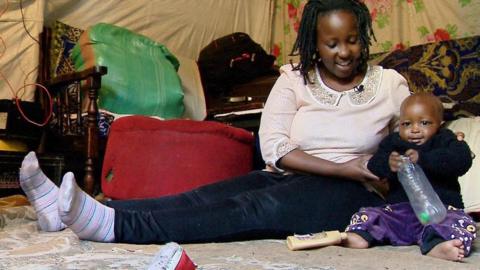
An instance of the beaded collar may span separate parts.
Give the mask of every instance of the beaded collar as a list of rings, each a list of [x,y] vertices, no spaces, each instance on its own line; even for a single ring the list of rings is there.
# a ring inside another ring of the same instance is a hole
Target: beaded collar
[[[350,103],[353,105],[362,105],[371,101],[374,97],[381,81],[382,71],[382,66],[368,66],[366,74],[361,84],[363,87],[363,91],[358,91],[354,89],[341,92],[335,91],[324,84],[317,69],[313,70],[309,72],[309,77],[314,78],[313,83],[308,83],[307,87],[317,102],[328,105],[337,106],[342,96],[346,94],[349,98]]]

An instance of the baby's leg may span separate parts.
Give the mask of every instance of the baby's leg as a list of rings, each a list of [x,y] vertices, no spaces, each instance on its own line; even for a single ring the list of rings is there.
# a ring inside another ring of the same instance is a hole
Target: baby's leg
[[[465,254],[463,243],[459,239],[455,239],[453,240],[445,241],[438,244],[431,249],[426,255],[442,259],[454,261],[460,261],[464,258]]]
[[[347,232],[347,237],[346,239],[342,241],[341,245],[345,247],[351,248],[364,249],[369,247],[370,245],[368,241],[358,234],[356,233]]]
[[[23,161],[20,169],[19,178],[20,185],[36,212],[39,226],[42,231],[58,231],[64,229],[65,227],[58,214],[57,201],[59,188],[43,173],[39,166],[38,160],[34,152],[30,152],[26,156]]]
[[[347,241],[343,245],[347,247],[358,248],[366,248],[378,244],[389,244],[397,246],[413,244],[417,242],[416,232],[420,233],[422,228],[421,224],[417,221],[409,204],[398,204],[386,205],[382,207],[365,207],[353,215],[350,222],[346,229],[348,236]]]
[[[466,214],[463,210],[450,207],[447,211],[447,218],[439,224],[427,225],[422,235],[422,242],[421,247],[422,253],[434,257],[454,261],[459,261],[470,254],[472,243],[476,237],[476,225],[472,218]]]

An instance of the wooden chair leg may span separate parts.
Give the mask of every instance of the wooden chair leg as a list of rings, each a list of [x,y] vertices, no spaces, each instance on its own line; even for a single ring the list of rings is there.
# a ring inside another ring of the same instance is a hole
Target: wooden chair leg
[[[50,80],[44,84],[49,86],[57,104],[57,110],[55,114],[54,129],[61,136],[83,137],[85,146],[84,155],[85,157],[83,187],[88,194],[93,195],[97,181],[95,169],[98,159],[98,155],[99,136],[97,120],[98,114],[98,108],[97,104],[98,92],[101,86],[101,77],[107,73],[107,68],[102,66],[95,66],[81,71],[69,74],[60,75]],[[87,110],[86,124],[82,120],[82,97],[81,93],[85,93],[87,97],[84,101],[87,103],[86,112]],[[75,89],[78,91],[69,91],[69,89]]]
[[[86,138],[86,159],[85,164],[84,187],[85,191],[90,195],[94,195],[95,183],[95,162],[98,158],[98,124],[97,118],[99,113],[97,103],[98,91],[101,86],[101,74],[88,80],[89,84],[88,93],[87,120],[86,130],[85,134]]]

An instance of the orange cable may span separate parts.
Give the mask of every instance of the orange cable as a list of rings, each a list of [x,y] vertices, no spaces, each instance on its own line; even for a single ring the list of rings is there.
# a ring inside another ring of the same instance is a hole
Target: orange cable
[[[5,5],[4,9],[0,12],[0,16],[2,16],[5,12],[6,14],[6,12],[8,9],[8,2],[9,4],[8,0],[6,0],[4,1]]]
[[[0,54],[0,58],[3,57],[4,53],[5,55],[6,49],[7,49],[6,44],[3,38],[0,36],[0,40],[3,46],[3,49]],[[0,15],[1,17],[1,13]]]
[[[48,123],[51,118],[53,114],[53,100],[50,93],[46,87],[42,85],[37,83],[33,83],[27,84],[28,77],[36,70],[38,70],[38,66],[32,70],[25,75],[25,79],[23,85],[16,92],[9,81],[0,69],[0,77],[4,80],[13,96],[16,106],[20,113],[23,118],[28,122],[32,124],[40,127],[44,126]],[[26,115],[21,106],[21,98],[18,97],[18,93],[23,89],[22,97],[25,92],[25,88],[29,86],[36,86],[46,93],[49,103],[48,113],[46,117],[42,123],[38,123],[32,120]],[[23,9],[22,0],[20,0],[20,11],[22,16],[22,20],[23,26],[25,30],[32,40],[39,44],[39,41],[32,36],[26,27],[24,14],[23,13]],[[0,54],[0,58],[3,57],[7,49],[6,43],[4,39],[0,36],[0,40],[2,44],[4,49]],[[4,8],[0,13],[0,17],[5,14],[8,9],[9,0],[5,0],[4,3],[5,3]]]
[[[3,38],[0,35],[0,39],[3,45],[3,50],[0,55],[0,59],[3,56],[6,51],[7,47],[6,48],[6,44]],[[4,8],[0,13],[0,18],[8,9],[8,0],[6,0],[4,1],[5,5],[4,3]]]
[[[36,43],[40,44],[39,40],[38,40],[32,36],[28,29],[27,28],[25,23],[25,19],[23,11],[23,5],[22,0],[20,0],[19,3],[20,10],[22,18],[22,23],[24,28],[26,32],[30,37],[32,40],[36,41]]]
[[[53,114],[53,103],[52,98],[47,88],[44,86],[40,84],[36,83],[31,83],[33,84],[26,84],[18,90],[18,91],[22,88],[24,88],[31,85],[34,85],[38,87],[44,91],[48,97],[49,103],[49,108],[47,116],[42,123],[38,123],[28,118],[21,107],[20,102],[21,100],[16,97],[15,98],[15,102],[18,109],[23,118],[28,122],[34,125],[41,127],[46,125],[49,121]]]

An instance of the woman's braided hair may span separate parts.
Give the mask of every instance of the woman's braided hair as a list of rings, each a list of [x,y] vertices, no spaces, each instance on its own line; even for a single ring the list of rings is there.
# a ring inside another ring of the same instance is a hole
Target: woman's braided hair
[[[362,49],[359,67],[359,71],[364,71],[367,67],[367,63],[369,55],[369,47],[371,43],[371,38],[375,38],[372,28],[372,20],[368,9],[362,0],[309,0],[304,8],[297,37],[290,55],[293,56],[300,55],[300,63],[294,67],[294,70],[299,70],[303,76],[305,82],[310,81],[308,77],[308,71],[315,67],[318,61],[317,57],[317,18],[330,12],[338,10],[345,10],[350,12],[356,16],[360,41]]]

